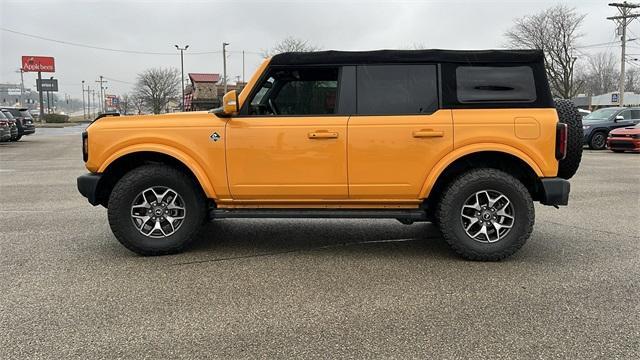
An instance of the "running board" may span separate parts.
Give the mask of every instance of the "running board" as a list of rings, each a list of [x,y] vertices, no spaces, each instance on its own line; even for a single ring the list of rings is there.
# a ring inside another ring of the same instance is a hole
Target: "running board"
[[[419,221],[427,221],[427,216],[424,209],[382,209],[378,210],[364,209],[270,209],[263,208],[245,209],[228,209],[212,208],[209,213],[210,219],[241,218],[330,218],[334,219],[338,218],[349,219],[394,219],[403,220],[408,222]]]

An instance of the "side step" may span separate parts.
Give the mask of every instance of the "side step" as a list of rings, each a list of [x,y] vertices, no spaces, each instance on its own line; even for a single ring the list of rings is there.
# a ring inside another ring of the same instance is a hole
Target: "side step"
[[[239,218],[334,218],[355,219],[359,218],[370,219],[397,219],[404,223],[405,222],[410,223],[416,221],[427,221],[427,216],[424,209],[378,209],[374,210],[368,209],[289,209],[291,208],[275,209],[258,208],[252,209],[226,209],[212,208],[209,213],[210,219]]]

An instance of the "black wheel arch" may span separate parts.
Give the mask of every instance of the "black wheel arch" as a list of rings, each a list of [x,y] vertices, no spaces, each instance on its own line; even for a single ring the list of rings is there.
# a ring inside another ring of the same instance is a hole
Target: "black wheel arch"
[[[189,167],[179,160],[169,155],[163,153],[150,151],[141,151],[127,154],[115,160],[105,169],[97,186],[97,199],[102,206],[108,207],[108,200],[113,189],[116,184],[125,174],[134,169],[141,166],[151,164],[162,164],[170,166],[188,175],[204,196],[204,191],[196,177]]]
[[[538,201],[542,199],[543,193],[543,188],[540,179],[532,168],[524,161],[516,156],[507,153],[496,151],[483,151],[464,155],[447,166],[437,179],[425,203],[429,213],[435,208],[446,187],[454,180],[467,171],[480,168],[490,168],[504,171],[510,174],[520,181],[527,189],[534,201]]]

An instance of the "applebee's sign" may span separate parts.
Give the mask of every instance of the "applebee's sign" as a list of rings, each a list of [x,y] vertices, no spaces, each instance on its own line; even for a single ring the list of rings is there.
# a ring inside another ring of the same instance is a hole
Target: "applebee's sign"
[[[35,56],[22,56],[22,70],[25,72],[55,72],[55,63],[53,57]]]

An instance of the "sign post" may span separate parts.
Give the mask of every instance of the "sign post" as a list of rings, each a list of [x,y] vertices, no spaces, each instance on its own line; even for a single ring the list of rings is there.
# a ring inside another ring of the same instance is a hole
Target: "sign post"
[[[42,83],[42,79],[41,72],[55,72],[55,62],[53,57],[35,56],[22,56],[22,72],[38,72],[38,83]],[[40,113],[39,118],[40,122],[43,122],[44,118],[43,90],[41,87],[39,90]]]

